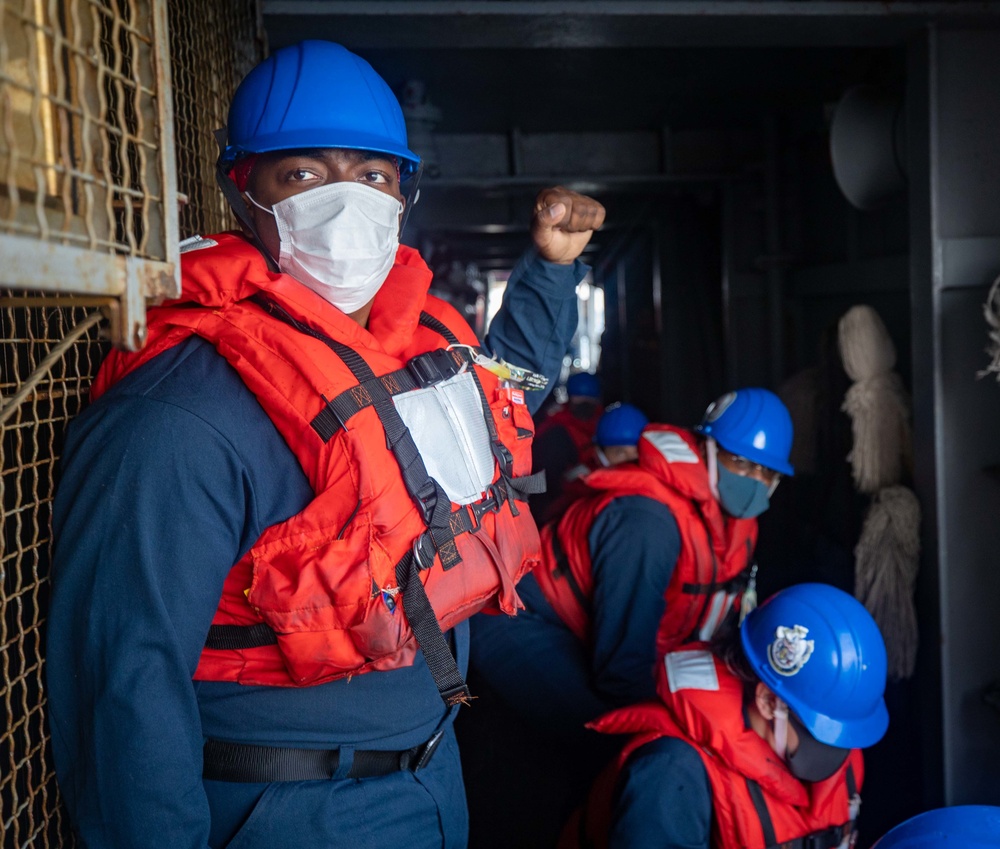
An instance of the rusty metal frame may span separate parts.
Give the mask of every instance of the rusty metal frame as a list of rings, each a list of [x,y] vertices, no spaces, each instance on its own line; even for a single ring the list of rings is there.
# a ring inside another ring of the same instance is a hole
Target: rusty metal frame
[[[100,254],[84,249],[49,243],[28,237],[0,234],[0,252],[9,271],[4,272],[4,282],[11,286],[28,290],[83,296],[67,298],[66,303],[100,306],[108,319],[111,342],[118,347],[128,350],[139,350],[146,339],[146,300],[179,295],[179,262],[161,262],[125,256]],[[42,299],[27,292],[20,296],[0,297],[0,307],[52,305],[52,297]],[[172,250],[177,251],[175,240]]]
[[[158,174],[162,188],[162,234],[165,256],[163,260],[100,252],[82,247],[75,247],[26,235],[0,234],[0,256],[5,257],[0,279],[4,286],[24,291],[22,295],[0,299],[0,306],[52,304],[51,295],[43,300],[31,292],[39,292],[96,297],[108,320],[111,341],[116,347],[133,351],[142,347],[146,338],[146,301],[179,296],[180,278],[177,178],[174,166],[175,142],[166,0],[148,0],[151,15],[153,55],[158,152]]]

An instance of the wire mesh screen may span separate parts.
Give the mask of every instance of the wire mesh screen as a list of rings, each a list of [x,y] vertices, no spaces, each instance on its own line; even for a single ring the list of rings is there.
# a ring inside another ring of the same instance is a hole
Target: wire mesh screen
[[[152,0],[6,0],[0,3],[0,27],[3,49],[0,53],[0,230],[102,251],[158,260],[167,260],[167,217],[171,214],[165,196],[156,104],[158,67],[154,47]]]
[[[215,181],[215,163],[219,150],[212,131],[225,126],[229,101],[239,82],[263,57],[265,42],[258,11],[254,2],[207,3],[202,0],[173,0],[168,5],[173,78],[178,174],[178,189],[181,195],[179,212],[181,237],[218,232],[232,228],[235,222]]]
[[[79,248],[84,255],[124,255],[159,261],[176,248],[163,242],[176,232],[176,211],[154,164],[159,156],[189,202],[180,209],[184,235],[226,228],[230,223],[212,177],[216,152],[212,131],[225,123],[226,107],[238,80],[264,53],[258,0],[0,0],[0,248],[8,235]],[[32,269],[13,268],[0,261],[0,283],[19,290],[0,289],[0,499],[3,507],[3,533],[0,539],[0,707],[8,720],[0,732],[0,833],[4,849],[75,846],[53,773],[44,691],[44,640],[49,591],[52,501],[65,428],[86,402],[90,383],[108,346],[106,323],[94,308],[111,300],[84,286],[85,294],[46,294],[23,287]],[[164,152],[151,109],[163,92],[150,52],[150,21],[170,17],[170,69],[177,83],[171,95],[179,108]]]
[[[82,407],[92,376],[105,348],[97,338],[97,321],[83,309],[53,307],[6,308],[1,311],[4,335],[0,351],[0,393],[15,403],[3,406],[0,488],[3,510],[3,535],[0,553],[0,676],[0,701],[8,721],[0,737],[0,829],[5,847],[72,846],[68,822],[62,812],[52,769],[44,712],[43,681],[45,616],[48,604],[51,537],[50,524],[56,465],[65,425]]]

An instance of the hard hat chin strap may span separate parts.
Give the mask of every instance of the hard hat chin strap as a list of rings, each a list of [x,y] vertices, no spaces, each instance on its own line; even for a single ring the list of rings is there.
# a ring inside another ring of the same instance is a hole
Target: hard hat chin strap
[[[774,710],[774,747],[776,752],[782,760],[787,762],[788,758],[787,744],[788,730],[788,706],[781,698],[776,696],[776,702]]]
[[[718,453],[716,441],[711,437],[706,437],[706,460],[708,475],[708,479],[710,490],[716,501],[720,500],[718,488]]]
[[[265,245],[255,225],[248,206],[235,183],[223,166],[221,160],[221,152],[225,150],[227,134],[226,127],[215,130],[214,135],[220,148],[220,157],[217,161],[215,172],[216,180],[219,187],[236,217],[250,235],[254,244],[266,259],[272,271],[276,272],[280,270],[277,262]]]
[[[405,197],[406,201],[402,219],[400,225],[399,232],[401,240],[407,223],[408,219],[413,207],[419,201],[419,184],[423,171],[423,162],[421,161],[418,165],[416,172],[407,180],[407,189]]]

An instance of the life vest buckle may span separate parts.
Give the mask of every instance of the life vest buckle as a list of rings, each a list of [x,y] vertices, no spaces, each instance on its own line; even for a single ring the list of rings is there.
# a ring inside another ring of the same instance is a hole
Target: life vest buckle
[[[489,512],[498,512],[502,505],[502,496],[498,497],[497,493],[497,489],[495,485],[491,485],[487,492],[487,496],[479,502],[470,503],[469,507],[473,520],[473,524],[469,532],[477,532],[481,526],[481,522],[482,516]]]
[[[501,442],[494,440],[492,444],[493,453],[503,475],[508,477],[511,473],[513,468],[513,455],[506,445]]]
[[[407,366],[420,388],[429,387],[448,379],[460,373],[465,368],[465,363],[446,349],[436,349],[419,355],[408,361]]]
[[[439,729],[431,737],[419,750],[415,760],[411,766],[412,770],[416,771],[426,766],[434,755],[444,735],[443,729]]]
[[[830,826],[825,829],[806,835],[800,839],[801,849],[835,849],[845,843],[845,838],[851,837],[849,826]],[[792,841],[793,846],[797,841]]]

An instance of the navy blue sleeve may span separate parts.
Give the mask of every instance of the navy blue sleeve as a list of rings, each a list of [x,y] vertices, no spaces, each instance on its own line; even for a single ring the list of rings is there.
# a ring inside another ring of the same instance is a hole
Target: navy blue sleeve
[[[70,424],[53,512],[55,544],[45,679],[57,777],[73,821],[89,847],[132,846],[197,849],[226,842],[220,835],[243,822],[261,792],[256,785],[226,784],[225,797],[207,795],[202,778],[202,748],[205,737],[268,745],[399,750],[427,741],[447,713],[420,652],[411,666],[346,678],[311,687],[254,687],[227,681],[191,681],[228,571],[266,528],[299,512],[314,496],[296,458],[236,372],[207,343],[193,339],[158,356],[118,384]],[[468,663],[468,624],[453,629],[460,669]],[[460,771],[455,769],[448,792],[457,800],[461,791]]]
[[[619,704],[629,704],[655,697],[653,672],[656,661],[655,639],[659,623],[665,611],[665,594],[680,552],[680,535],[676,521],[666,505],[644,496],[628,496],[613,500],[596,518],[588,538],[594,584],[592,625],[593,643],[592,673],[595,688]]]
[[[587,274],[589,267],[578,259],[571,265],[561,265],[542,260],[533,249],[522,256],[509,277],[501,308],[492,321],[486,339],[486,347],[494,354],[513,364],[543,374],[549,378],[549,391],[555,386],[561,370],[563,358],[568,350],[578,323],[576,286]],[[532,415],[539,410],[548,394],[547,390],[526,392],[526,402]]]
[[[74,820],[88,846],[207,847],[210,815],[201,780],[202,731],[192,676],[221,592],[222,583],[242,544],[237,533],[250,506],[247,478],[210,428],[202,426],[181,409],[140,401],[121,403],[87,422],[89,432],[72,444],[56,507],[57,544],[48,661],[50,716],[60,784]],[[157,443],[159,474],[152,475],[145,440]],[[184,433],[185,445],[161,438],[164,432]],[[224,501],[210,497],[219,484],[233,495]]]
[[[697,751],[688,743],[677,738],[664,737],[642,746],[633,753],[620,774],[613,809],[608,849],[709,849],[712,812],[711,788],[705,768]]]
[[[169,403],[147,384],[140,393],[117,388],[78,417],[69,430],[54,509],[55,548],[46,673],[53,746],[60,786],[76,826],[88,846],[136,846],[204,849],[209,843],[210,814],[201,778],[203,733],[193,675],[229,569],[265,527],[295,503],[304,503],[312,493],[276,431],[247,440],[254,455],[261,475],[282,475],[287,487],[269,503],[258,498],[258,477],[250,471],[242,453],[215,427],[178,403]],[[247,411],[236,403],[227,409],[233,423],[245,422]],[[198,348],[186,345],[160,356],[179,360]],[[204,372],[188,371],[192,397]],[[212,351],[211,361],[229,367]],[[240,398],[256,403],[246,390]]]

